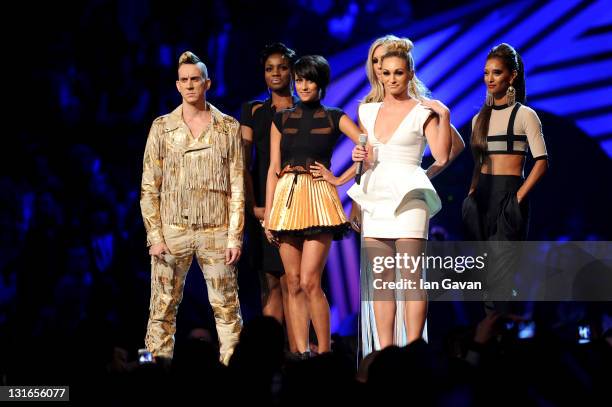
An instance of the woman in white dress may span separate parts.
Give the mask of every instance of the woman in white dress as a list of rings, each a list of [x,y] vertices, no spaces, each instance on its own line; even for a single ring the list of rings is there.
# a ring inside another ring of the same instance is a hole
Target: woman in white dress
[[[401,38],[391,34],[388,34],[373,41],[368,50],[368,56],[365,65],[365,70],[370,86],[370,92],[363,98],[362,103],[368,103],[383,102],[385,93],[382,81],[382,57],[387,51],[387,46],[392,48],[398,44],[407,44],[406,47],[412,47],[412,42],[406,38]],[[454,160],[465,148],[465,143],[462,137],[456,128],[451,124],[451,134],[452,138],[450,155],[448,161],[443,165],[435,160],[425,171],[429,179],[432,179],[438,175],[451,164]],[[350,217],[352,227],[358,233],[360,232],[361,218],[361,210],[357,204],[353,201]],[[429,92],[425,86],[417,79],[413,79],[419,95],[412,95],[413,97],[421,99],[429,97]],[[363,126],[359,123],[362,130]]]
[[[348,192],[349,196],[362,207],[363,216],[364,255],[368,269],[362,272],[376,274],[372,280],[379,283],[368,288],[371,294],[375,324],[369,328],[373,334],[373,344],[364,343],[363,355],[367,354],[373,348],[383,348],[397,342],[396,318],[402,318],[405,329],[403,333],[408,343],[422,337],[427,311],[426,293],[422,290],[412,288],[403,292],[408,295],[403,315],[397,315],[397,305],[394,291],[380,290],[381,282],[396,281],[396,273],[400,272],[401,278],[412,281],[418,285],[422,269],[398,269],[394,266],[378,270],[377,263],[383,257],[397,259],[397,255],[419,256],[424,250],[428,232],[429,218],[440,210],[441,202],[434,188],[420,165],[425,147],[428,143],[433,156],[439,166],[445,167],[450,157],[451,143],[450,111],[440,101],[424,99],[426,89],[416,77],[414,71],[414,61],[411,54],[412,44],[408,39],[385,46],[387,52],[382,56],[381,77],[384,88],[383,102],[362,104],[359,109],[360,121],[368,136],[368,148],[356,147],[353,151],[353,161],[365,161],[367,169],[360,184],[355,184]]]

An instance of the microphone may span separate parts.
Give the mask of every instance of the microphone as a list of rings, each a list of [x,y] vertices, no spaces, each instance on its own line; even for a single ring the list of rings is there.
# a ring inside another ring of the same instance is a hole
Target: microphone
[[[355,177],[355,182],[360,185],[360,182],[363,170],[363,161],[359,161],[361,162],[358,162]],[[367,135],[363,133],[359,135],[359,145],[363,147],[365,147],[367,142]]]

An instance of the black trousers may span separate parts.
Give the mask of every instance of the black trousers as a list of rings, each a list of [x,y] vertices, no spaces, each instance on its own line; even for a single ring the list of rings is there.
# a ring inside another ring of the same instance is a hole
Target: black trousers
[[[476,190],[464,200],[462,208],[462,216],[466,240],[476,241],[488,255],[488,259],[486,271],[482,277],[482,282],[485,289],[484,295],[485,305],[487,309],[493,308],[501,312],[507,312],[509,304],[505,303],[518,295],[514,282],[514,277],[518,260],[520,255],[520,244],[511,242],[523,241],[527,239],[529,212],[529,202],[525,199],[519,205],[516,194],[524,180],[518,176],[480,174]]]

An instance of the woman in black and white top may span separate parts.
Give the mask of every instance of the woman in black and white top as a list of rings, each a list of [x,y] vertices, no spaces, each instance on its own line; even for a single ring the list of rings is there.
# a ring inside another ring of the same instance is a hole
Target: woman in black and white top
[[[523,60],[511,45],[503,43],[491,49],[488,55],[484,71],[484,81],[487,88],[487,98],[479,113],[472,120],[471,145],[475,166],[468,196],[463,205],[463,219],[468,238],[481,241],[506,241],[527,240],[529,207],[527,196],[546,171],[548,166],[548,158],[540,121],[535,111],[524,105],[526,93]],[[494,282],[495,287],[489,287],[495,299],[503,300],[515,295],[510,268],[496,267],[487,277],[488,282]],[[529,150],[536,161],[527,178],[524,178],[524,166]]]

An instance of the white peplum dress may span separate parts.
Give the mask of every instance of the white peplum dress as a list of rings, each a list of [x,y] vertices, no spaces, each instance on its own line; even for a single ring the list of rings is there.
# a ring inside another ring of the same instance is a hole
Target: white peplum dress
[[[360,316],[360,345],[362,358],[380,347],[375,320],[373,304],[376,299],[373,290],[373,271],[364,254],[364,238],[384,238],[388,239],[411,238],[427,239],[428,233],[429,219],[441,209],[441,200],[421,166],[422,157],[427,143],[423,128],[425,123],[431,114],[431,110],[419,103],[405,116],[392,136],[385,144],[378,140],[374,131],[375,122],[382,103],[369,103],[359,106],[359,118],[365,128],[374,151],[374,165],[363,174],[360,185],[355,184],[349,189],[348,195],[362,207],[362,251],[360,262],[361,311]],[[397,298],[394,332],[394,344],[404,347],[407,343],[406,332],[404,324],[404,302]],[[427,340],[427,324],[422,337]]]
[[[364,237],[396,239],[401,238],[416,238],[427,239],[428,235],[429,218],[433,217],[441,208],[440,198],[421,166],[422,157],[427,143],[423,127],[432,111],[419,103],[405,116],[392,136],[385,144],[378,140],[374,131],[375,122],[382,103],[370,103],[359,106],[359,118],[366,131],[374,151],[373,166],[363,174],[360,185],[355,184],[348,190],[348,195],[361,206],[363,213],[362,225]]]

